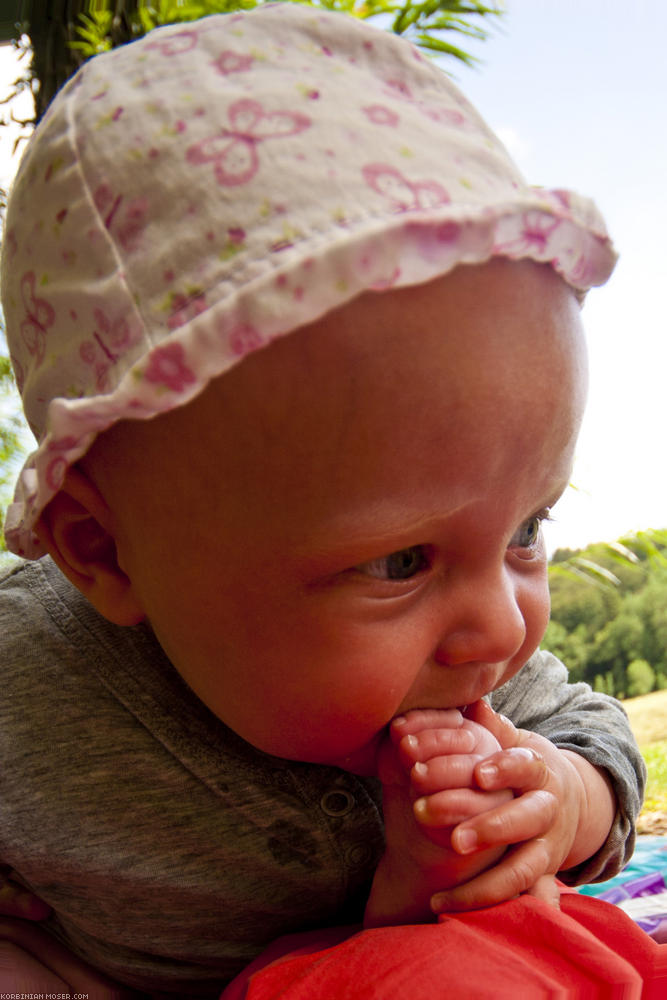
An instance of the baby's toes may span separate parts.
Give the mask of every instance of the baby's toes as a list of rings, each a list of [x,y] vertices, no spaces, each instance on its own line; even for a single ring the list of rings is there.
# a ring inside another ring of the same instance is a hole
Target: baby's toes
[[[424,761],[419,761],[413,765],[410,774],[412,791],[416,795],[429,795],[443,790],[469,788],[475,784],[473,779],[475,766],[480,759],[477,755],[466,753],[453,753],[437,756]]]
[[[409,769],[416,763],[425,763],[430,761],[434,758],[442,758],[452,755],[464,755],[471,754],[475,747],[475,738],[467,729],[461,728],[430,729],[403,737],[398,745],[399,754],[404,765]],[[476,755],[475,761],[482,759]]]
[[[464,723],[464,717],[460,711],[455,709],[413,709],[393,719],[391,724],[390,731],[395,742],[399,742],[404,736],[413,735],[429,729],[447,729],[458,728]]]

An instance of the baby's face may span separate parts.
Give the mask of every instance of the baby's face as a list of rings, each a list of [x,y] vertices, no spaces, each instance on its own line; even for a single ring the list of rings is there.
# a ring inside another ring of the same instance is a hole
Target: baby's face
[[[125,454],[122,487],[105,466],[105,438],[93,451],[88,465],[115,513],[119,559],[161,644],[184,679],[217,716],[250,743],[272,754],[371,773],[380,733],[393,716],[412,708],[464,706],[500,685],[523,665],[541,640],[548,616],[546,557],[539,524],[567,485],[585,394],[585,361],[577,305],[571,291],[546,267],[498,260],[410,290],[370,294],[248,358],[188,406],[146,424],[126,424],[107,435],[110,455]]]

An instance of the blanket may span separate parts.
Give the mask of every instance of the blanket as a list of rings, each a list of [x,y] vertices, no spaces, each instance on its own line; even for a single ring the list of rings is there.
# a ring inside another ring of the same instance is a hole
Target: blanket
[[[659,943],[667,943],[667,836],[643,836],[638,838],[634,854],[630,862],[619,875],[603,883],[581,887],[580,892],[619,906],[644,930]]]
[[[466,1000],[492,997],[496,1000],[575,1000],[618,998],[625,1000],[663,1000],[667,995],[667,946],[652,940],[619,906],[564,888],[559,910],[527,895],[472,913],[443,916],[434,924],[376,928],[339,928],[281,939],[227,987],[219,1000],[406,1000]]]

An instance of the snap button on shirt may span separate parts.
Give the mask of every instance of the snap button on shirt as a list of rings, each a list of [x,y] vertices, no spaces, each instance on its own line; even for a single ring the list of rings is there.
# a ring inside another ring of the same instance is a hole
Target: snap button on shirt
[[[361,843],[357,843],[349,847],[345,852],[345,860],[348,866],[353,869],[360,868],[364,866],[370,862],[372,854],[370,846]]]
[[[329,816],[334,817],[340,817],[345,815],[351,811],[355,804],[355,799],[350,793],[342,789],[336,789],[327,792],[321,797],[320,804],[323,812]]]

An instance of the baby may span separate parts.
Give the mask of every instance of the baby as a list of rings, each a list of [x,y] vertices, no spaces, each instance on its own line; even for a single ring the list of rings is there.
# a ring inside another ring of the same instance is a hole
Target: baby
[[[542,522],[567,486],[587,385],[578,300],[611,272],[615,256],[592,204],[573,195],[528,188],[493,135],[442,73],[408,44],[340,15],[278,5],[164,29],[87,63],[57,98],[26,152],[7,210],[2,296],[10,348],[27,416],[40,443],[22,474],[6,525],[8,543],[25,561],[4,580],[0,594],[3,678],[0,858],[53,911],[43,925],[52,937],[113,980],[144,991],[211,996],[279,935],[315,927],[401,924],[533,893],[553,902],[555,872],[571,882],[609,877],[631,852],[643,778],[642,763],[620,706],[584,685],[568,685],[565,668],[538,648],[549,614]]]

